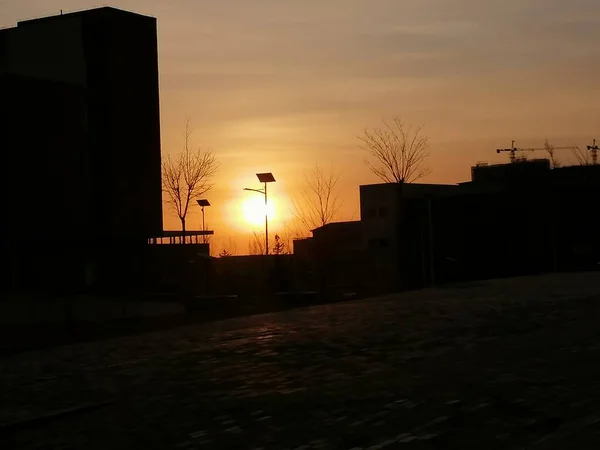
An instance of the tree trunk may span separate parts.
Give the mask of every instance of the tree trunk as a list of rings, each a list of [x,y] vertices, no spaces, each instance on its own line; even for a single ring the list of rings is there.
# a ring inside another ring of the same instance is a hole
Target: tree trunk
[[[182,228],[182,243],[185,244],[186,242],[186,221],[185,217],[180,217]]]

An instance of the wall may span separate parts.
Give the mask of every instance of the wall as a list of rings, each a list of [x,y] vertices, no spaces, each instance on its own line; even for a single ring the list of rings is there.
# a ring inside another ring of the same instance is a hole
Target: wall
[[[85,272],[91,267],[98,267],[106,258],[107,251],[123,244],[131,257],[139,259],[143,253],[131,254],[139,243],[162,233],[162,209],[157,35],[156,19],[108,8],[22,22],[15,28],[0,32],[0,51],[2,114],[1,120],[2,148],[8,170],[0,185],[6,197],[2,219],[3,253],[9,253],[10,272],[6,273],[2,289],[18,277],[17,285],[43,291],[56,289],[80,291],[85,285]]]
[[[19,23],[19,26],[5,31],[6,35],[6,62],[4,67],[6,72],[48,80],[78,85],[82,87],[86,86],[86,74],[82,38],[82,22],[81,17],[73,16],[67,16],[54,20],[28,21]]]
[[[83,12],[83,42],[87,66],[87,84],[89,88],[89,100],[88,116],[93,187],[91,198],[96,214],[94,234],[101,238],[154,237],[162,233],[162,196],[157,31],[156,19],[108,8]]]
[[[209,256],[209,244],[155,244],[146,246],[146,255],[144,259],[145,273],[144,284],[153,292],[171,292],[184,294],[205,295],[211,291],[213,285],[214,259]]]
[[[398,222],[401,216],[401,185],[396,183],[360,186],[360,201],[361,221],[363,225],[363,246],[367,252],[364,265],[364,278],[368,291],[375,294],[398,289],[397,271],[398,259],[398,254],[400,246],[398,231]]]
[[[0,324],[13,326],[43,324],[57,324],[69,322],[95,322],[144,317],[159,317],[184,313],[185,309],[183,305],[177,303],[161,302],[120,302],[116,301],[84,299],[57,301],[35,301],[24,299],[17,301],[0,302]]]
[[[541,176],[528,176],[502,183],[471,183],[461,186],[459,196],[437,199],[434,203],[434,241],[437,272],[442,275],[449,270],[440,264],[446,253],[453,254],[458,261],[454,266],[461,270],[461,277],[465,279],[492,278],[570,270],[588,270],[597,268],[600,257],[600,237],[593,230],[600,226],[600,220],[595,206],[600,195],[600,166],[576,167],[552,170]]]
[[[84,123],[85,93],[79,86],[9,74],[0,74],[0,96],[3,102],[2,133],[3,163],[7,169],[0,181],[3,197],[1,234],[5,240],[2,255],[5,260],[4,269],[9,271],[3,288],[12,283],[30,288],[51,288],[51,284],[78,285],[72,266],[74,262],[81,264],[84,259],[81,243],[86,237],[90,218],[85,209],[87,190],[86,163],[84,148],[87,136]]]
[[[314,268],[319,291],[338,292],[353,292],[362,291],[364,278],[363,274],[365,262],[365,250],[363,240],[363,223],[359,221],[350,221],[346,222],[333,222],[313,230],[313,248]]]
[[[294,268],[292,255],[249,255],[247,256],[232,256],[213,259],[214,265],[214,287],[213,292],[220,294],[255,295],[287,291],[293,288],[293,274]]]

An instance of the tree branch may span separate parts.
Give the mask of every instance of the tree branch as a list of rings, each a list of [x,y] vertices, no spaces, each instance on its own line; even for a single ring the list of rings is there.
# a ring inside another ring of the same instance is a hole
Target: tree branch
[[[429,157],[428,148],[428,138],[422,135],[424,126],[418,126],[413,130],[412,126],[406,127],[399,118],[395,117],[391,122],[383,120],[383,127],[363,130],[363,135],[357,138],[361,141],[360,148],[366,151],[370,156],[364,161],[370,171],[385,183],[408,183],[416,181],[431,173],[430,169],[425,166],[425,161]]]
[[[314,229],[325,225],[333,221],[337,215],[342,205],[337,192],[337,184],[340,176],[331,168],[325,172],[320,166],[316,165],[313,169],[305,174],[305,186],[300,192],[299,197],[292,200],[292,213],[305,228],[309,232]]]
[[[162,178],[163,190],[167,197],[166,202],[181,221],[183,234],[185,234],[185,222],[190,208],[198,198],[202,196],[213,187],[212,179],[219,168],[213,150],[203,150],[199,147],[193,151],[190,147],[190,139],[192,134],[189,119],[185,123],[183,135],[184,143],[182,151],[174,158],[168,154],[163,156],[162,169]]]

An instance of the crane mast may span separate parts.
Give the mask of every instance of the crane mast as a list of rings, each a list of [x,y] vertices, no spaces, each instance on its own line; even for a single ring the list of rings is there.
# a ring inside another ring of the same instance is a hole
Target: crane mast
[[[597,164],[598,155],[598,151],[599,147],[596,143],[596,139],[593,139],[593,141],[592,145],[588,145],[587,148],[591,153],[592,160],[592,164],[595,165]]]

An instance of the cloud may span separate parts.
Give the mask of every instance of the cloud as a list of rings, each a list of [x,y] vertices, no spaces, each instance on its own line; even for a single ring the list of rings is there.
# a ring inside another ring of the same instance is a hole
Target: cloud
[[[512,0],[494,1],[472,0],[287,0],[172,0],[121,0],[120,7],[157,16],[159,23],[162,113],[165,142],[172,146],[172,128],[178,127],[185,112],[191,114],[212,135],[233,152],[244,145],[245,135],[252,145],[279,150],[287,140],[293,148],[303,148],[321,140],[329,143],[343,135],[354,136],[356,129],[395,112],[415,121],[428,123],[441,138],[467,134],[503,133],[523,127],[584,129],[598,112],[597,74],[600,64],[600,3],[596,0]],[[42,0],[29,0],[2,7],[3,17],[18,19],[54,13]],[[93,0],[62,0],[64,10],[93,7]]]

